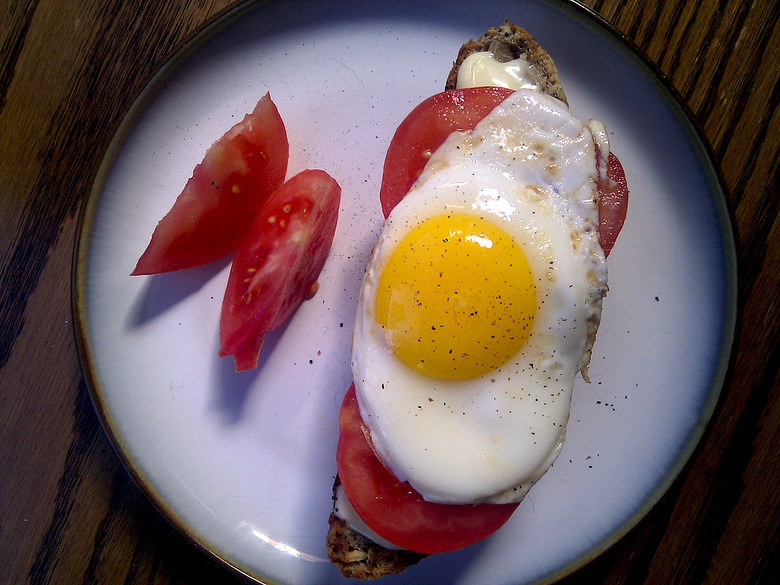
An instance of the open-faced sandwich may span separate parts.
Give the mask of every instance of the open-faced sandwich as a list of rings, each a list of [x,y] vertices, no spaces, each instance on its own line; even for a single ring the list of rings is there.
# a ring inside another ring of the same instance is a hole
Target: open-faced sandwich
[[[605,127],[596,121],[583,122],[572,115],[553,61],[526,31],[507,23],[462,46],[443,92],[421,103],[399,127],[388,150],[380,196],[386,219],[364,277],[353,336],[352,371],[354,382],[342,403],[333,511],[327,541],[328,554],[346,576],[367,580],[402,571],[429,554],[459,549],[490,536],[506,522],[528,491],[555,461],[563,445],[575,375],[585,378],[607,288],[606,258],[625,218],[628,194],[621,166],[611,152]]]

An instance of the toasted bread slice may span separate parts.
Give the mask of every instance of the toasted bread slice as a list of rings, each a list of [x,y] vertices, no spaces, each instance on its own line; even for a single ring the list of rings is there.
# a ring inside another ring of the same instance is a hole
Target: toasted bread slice
[[[428,555],[402,550],[390,550],[374,542],[352,529],[334,513],[330,513],[329,530],[326,541],[328,556],[340,569],[345,576],[363,580],[371,580],[401,572],[423,559]],[[520,57],[527,60],[535,77],[534,82],[546,93],[568,103],[552,59],[525,30],[507,22],[500,26],[491,28],[477,40],[471,40],[462,46],[447,79],[446,90],[455,89],[458,69],[466,57],[475,51],[492,51],[498,60],[506,62]],[[334,512],[335,508],[335,489],[340,484],[337,476],[334,486]]]
[[[399,573],[423,559],[426,555],[403,550],[391,550],[383,547],[349,528],[343,520],[331,514],[329,520],[330,527],[326,541],[329,558],[338,566],[344,576],[364,580],[373,580],[387,575]]]
[[[328,555],[332,562],[338,566],[344,576],[364,580],[373,580],[387,575],[399,573],[426,557],[427,555],[404,550],[389,550],[350,528],[345,521],[335,515],[336,496],[335,495],[339,482],[338,475],[334,484],[334,509],[329,518],[329,529],[326,541]]]
[[[507,22],[497,27],[492,27],[476,40],[472,39],[461,47],[446,82],[445,89],[450,90],[456,87],[458,72],[463,61],[474,52],[485,51],[490,51],[499,62],[506,62],[516,59],[523,59],[529,64],[529,68],[534,77],[532,81],[540,87],[541,91],[559,99],[568,104],[567,99],[560,81],[556,67],[551,57],[535,40],[526,30]]]

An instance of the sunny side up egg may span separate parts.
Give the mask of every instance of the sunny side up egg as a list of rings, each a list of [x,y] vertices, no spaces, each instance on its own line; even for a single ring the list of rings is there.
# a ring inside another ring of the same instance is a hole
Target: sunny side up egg
[[[575,375],[587,366],[607,287],[606,262],[598,240],[597,173],[593,132],[559,100],[532,90],[518,90],[469,132],[455,132],[432,156],[419,179],[386,220],[369,262],[361,291],[353,338],[352,371],[361,413],[378,456],[401,480],[406,480],[428,501],[442,503],[517,502],[554,461],[563,445]]]

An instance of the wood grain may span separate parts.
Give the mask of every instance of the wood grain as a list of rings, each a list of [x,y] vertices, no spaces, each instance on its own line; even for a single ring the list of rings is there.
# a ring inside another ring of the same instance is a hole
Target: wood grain
[[[0,583],[69,584],[164,583],[193,584],[245,582],[170,527],[132,483],[103,434],[82,379],[74,343],[70,297],[70,271],[78,211],[89,192],[92,177],[125,110],[166,57],[199,28],[236,3],[230,0],[105,0],[30,0],[5,2],[0,7]],[[563,582],[569,585],[592,584],[731,583],[768,585],[780,579],[780,465],[777,454],[780,441],[780,225],[778,221],[780,140],[780,3],[773,0],[660,0],[591,0],[587,2],[636,44],[674,85],[710,143],[729,193],[740,245],[740,332],[733,370],[707,434],[681,476],[651,513],[611,549]]]

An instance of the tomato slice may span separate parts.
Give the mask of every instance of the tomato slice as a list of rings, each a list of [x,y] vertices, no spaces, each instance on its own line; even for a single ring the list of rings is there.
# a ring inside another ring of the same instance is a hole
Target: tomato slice
[[[607,181],[598,184],[599,199],[599,233],[601,246],[606,256],[608,256],[622,228],[627,214],[629,193],[625,174],[622,166],[616,155],[610,151],[607,164]]]
[[[287,171],[289,148],[285,127],[271,96],[267,94],[260,99],[255,108],[211,146],[169,211],[156,226],[149,244],[131,274],[140,275],[161,273],[203,265],[234,251],[269,195],[282,185]]]
[[[371,529],[384,538],[405,549],[425,554],[430,554],[460,549],[485,538],[503,526],[519,504],[444,505],[427,502],[408,483],[399,481],[379,460],[367,438],[369,432],[362,421],[353,383],[343,401],[339,418],[340,434],[337,450],[337,466],[340,480],[348,499],[357,513]]]
[[[396,131],[387,152],[384,165],[380,197],[383,212],[385,217],[406,194],[423,169],[431,155],[453,131],[471,130],[484,117],[514,91],[498,87],[477,87],[462,89],[450,90],[431,96],[418,105],[404,120]]]
[[[220,357],[233,355],[237,372],[256,367],[259,353],[265,334],[281,325],[303,300],[312,296],[317,288],[317,279],[324,265],[331,246],[337,223],[341,191],[337,182],[322,170],[306,170],[289,179],[281,188],[272,194],[255,219],[241,243],[234,257],[223,302],[220,323]]]
[[[454,130],[470,130],[496,106],[513,92],[509,89],[494,87],[478,87],[443,92],[430,97],[417,106],[403,121],[393,137],[385,159],[380,196],[383,213],[385,217],[406,194],[420,174],[431,155]],[[606,256],[610,253],[627,215],[628,189],[622,166],[615,154],[610,152],[608,159],[608,182],[599,182],[600,241]]]

